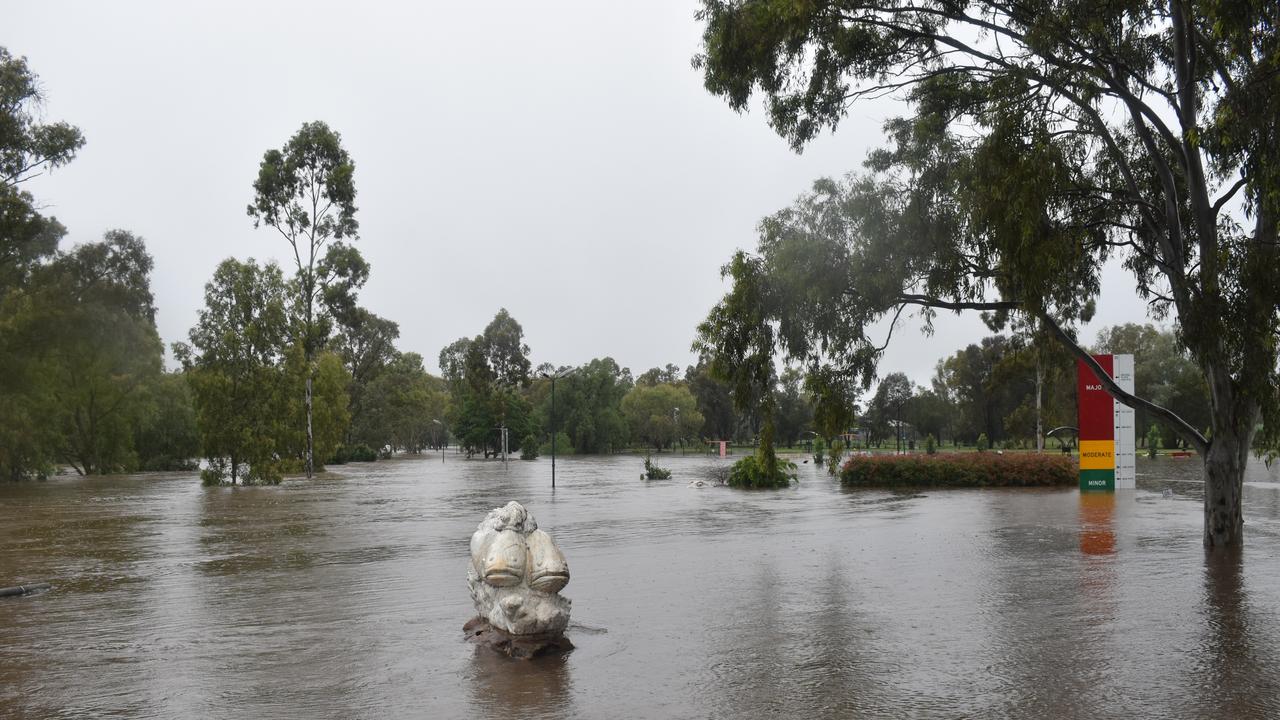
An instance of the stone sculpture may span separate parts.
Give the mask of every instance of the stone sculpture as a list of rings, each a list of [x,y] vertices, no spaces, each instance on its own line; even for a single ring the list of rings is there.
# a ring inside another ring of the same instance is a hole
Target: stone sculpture
[[[563,554],[549,535],[538,527],[536,520],[520,503],[513,501],[489,512],[479,525],[470,540],[471,563],[468,572],[468,585],[478,616],[464,626],[471,638],[515,657],[527,657],[572,647],[563,635],[569,621],[571,601],[558,593],[569,582],[569,570]]]

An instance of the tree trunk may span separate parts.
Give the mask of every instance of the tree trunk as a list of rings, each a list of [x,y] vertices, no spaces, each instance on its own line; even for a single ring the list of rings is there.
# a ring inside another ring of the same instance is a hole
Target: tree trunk
[[[1248,399],[1241,399],[1228,373],[1218,367],[1211,366],[1205,369],[1209,381],[1213,421],[1209,447],[1204,458],[1204,542],[1206,549],[1237,549],[1243,541],[1242,493],[1243,478],[1259,411],[1256,403]]]
[[[1229,549],[1241,545],[1243,537],[1242,499],[1242,484],[1249,451],[1249,432],[1242,434],[1225,430],[1215,431],[1209,450],[1204,459],[1204,544],[1207,549]]]
[[[1242,492],[1243,478],[1259,412],[1258,404],[1240,393],[1229,372],[1220,365],[1207,364],[1204,368],[1210,391],[1212,418],[1212,432],[1209,446],[1204,458],[1204,544],[1207,549],[1215,550],[1238,549],[1243,541]]]
[[[311,365],[308,359],[307,366],[307,375],[305,383],[306,441],[306,456],[305,460],[306,474],[307,479],[312,478],[314,468],[313,453],[314,449],[312,411],[312,388]]]
[[[1036,429],[1036,451],[1042,453],[1044,450],[1044,445],[1042,408],[1043,365],[1038,348],[1036,354],[1036,376],[1035,399]]]

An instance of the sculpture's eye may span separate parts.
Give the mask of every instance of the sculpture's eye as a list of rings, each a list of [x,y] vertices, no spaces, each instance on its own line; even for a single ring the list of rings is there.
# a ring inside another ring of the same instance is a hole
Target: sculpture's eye
[[[483,562],[481,573],[485,582],[496,587],[508,587],[518,585],[525,575],[528,552],[524,540],[519,533],[511,530],[505,530],[492,537],[482,554]]]
[[[529,587],[542,592],[555,593],[562,589],[569,582],[569,571],[565,558],[550,536],[542,530],[535,530],[526,537],[529,558],[528,563]]]

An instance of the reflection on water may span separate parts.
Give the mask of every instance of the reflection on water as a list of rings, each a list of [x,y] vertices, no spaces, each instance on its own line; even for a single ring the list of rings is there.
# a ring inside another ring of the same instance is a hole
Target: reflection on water
[[[567,655],[540,657],[525,661],[506,658],[480,646],[475,646],[463,685],[470,690],[472,704],[480,716],[488,718],[521,718],[541,715],[572,716],[572,704],[569,663]]]
[[[911,716],[916,717],[1274,717],[1280,715],[1280,567],[1280,489],[1275,469],[1253,468],[1246,484],[1247,547],[1239,557],[1205,556],[1201,546],[1200,487],[1196,462],[1140,459],[1138,491],[1085,495],[1067,490],[941,490],[907,494],[842,489],[824,472],[803,464],[799,488],[759,494],[687,484],[724,473],[718,459],[671,457],[672,481],[640,483],[634,457],[558,459],[558,488],[550,490],[548,462],[486,462],[436,456],[338,468],[312,482],[292,481],[275,488],[202,488],[192,476],[157,475],[0,485],[0,585],[49,581],[53,592],[0,602],[0,717],[293,717],[678,718]],[[574,601],[572,654],[524,663],[497,657],[464,642],[461,626],[472,612],[464,581],[469,535],[486,510],[518,498],[555,534],[575,573],[564,593]]]
[[[1112,520],[1115,509],[1117,494],[1108,492],[1080,492],[1080,547],[1082,552],[1088,555],[1108,555],[1115,552],[1115,535]],[[1128,495],[1123,491],[1119,491],[1121,495]]]

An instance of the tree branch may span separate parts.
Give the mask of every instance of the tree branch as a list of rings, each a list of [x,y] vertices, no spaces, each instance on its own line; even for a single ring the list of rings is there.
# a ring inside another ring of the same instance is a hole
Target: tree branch
[[[897,297],[895,302],[905,304],[912,304],[929,307],[952,310],[976,310],[987,311],[1010,310],[1019,310],[1023,309],[1020,303],[1013,301],[977,302],[963,301],[950,301],[917,294],[902,294]]]
[[[1041,311],[1035,314],[1062,344],[1075,356],[1089,366],[1100,381],[1104,390],[1115,399],[1130,407],[1141,408],[1167,422],[1202,455],[1207,454],[1209,442],[1201,433],[1174,412],[1152,402],[1136,396],[1122,389],[1091,355],[1082,347],[1046,312]]]

